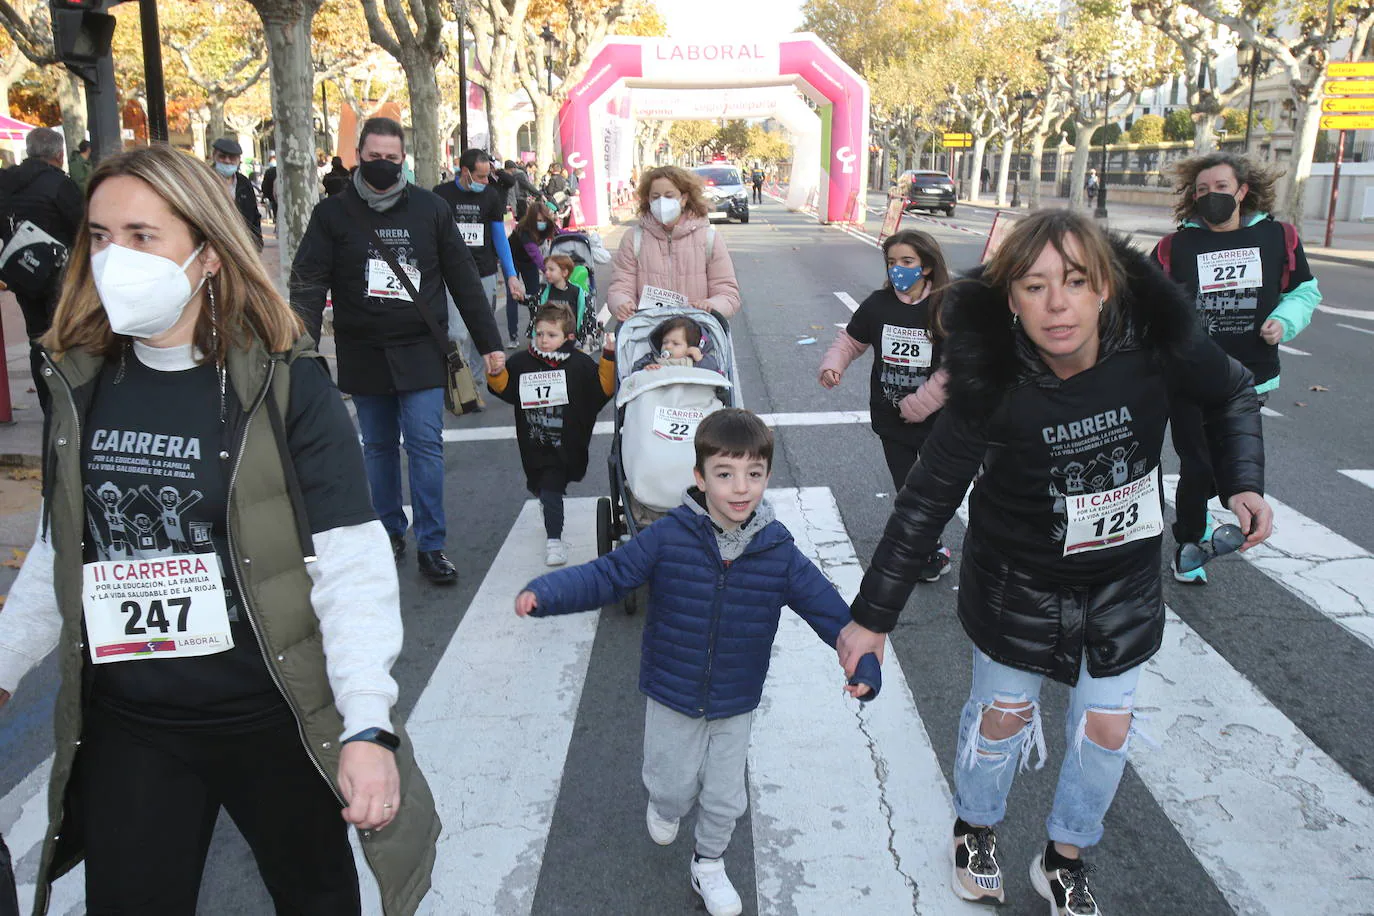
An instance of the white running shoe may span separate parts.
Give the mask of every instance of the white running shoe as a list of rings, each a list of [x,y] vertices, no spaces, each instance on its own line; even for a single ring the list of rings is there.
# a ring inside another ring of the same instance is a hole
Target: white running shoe
[[[700,895],[710,916],[739,916],[743,909],[741,899],[726,874],[723,858],[698,860],[694,854],[691,864],[691,878],[693,890]]]
[[[546,542],[546,552],[545,557],[546,565],[551,566],[560,566],[566,564],[568,560],[568,550],[566,542],[560,539],[548,539]]]
[[[675,841],[679,828],[680,819],[665,819],[660,817],[650,801],[646,810],[646,823],[651,839],[660,846],[669,846]]]

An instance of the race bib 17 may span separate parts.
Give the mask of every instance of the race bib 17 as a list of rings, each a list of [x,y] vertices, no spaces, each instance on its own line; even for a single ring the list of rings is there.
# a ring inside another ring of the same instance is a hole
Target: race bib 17
[[[525,374],[520,377],[519,388],[520,406],[524,409],[532,409],[568,405],[568,393],[566,375],[564,370],[555,370]]]
[[[181,555],[141,560],[91,562],[83,566],[83,605],[91,662],[96,664],[153,659],[185,658],[225,652],[234,647],[218,558],[214,553]]]
[[[882,336],[882,359],[886,364],[928,369],[932,364],[933,346],[926,330],[889,325],[884,325]]]
[[[1263,282],[1262,266],[1259,247],[1252,247],[1202,253],[1196,257],[1199,279],[1199,290],[1203,293],[1261,287]]]
[[[1068,520],[1064,551],[1067,556],[1120,546],[1135,541],[1160,535],[1163,531],[1162,512],[1156,472],[1152,470],[1138,479],[1119,487],[1097,493],[1070,495],[1065,498]]]
[[[690,304],[683,294],[670,290],[662,289],[650,286],[645,286],[641,294],[641,298],[637,306],[638,310],[653,309],[667,307],[686,307]]]
[[[678,442],[693,441],[697,427],[706,414],[698,409],[659,406],[654,409],[653,433],[660,438]]]
[[[368,260],[367,271],[367,288],[366,295],[378,298],[402,299],[406,301],[413,301],[410,294],[385,261],[378,258]],[[421,281],[420,270],[412,265],[401,263],[400,265],[418,291]]]

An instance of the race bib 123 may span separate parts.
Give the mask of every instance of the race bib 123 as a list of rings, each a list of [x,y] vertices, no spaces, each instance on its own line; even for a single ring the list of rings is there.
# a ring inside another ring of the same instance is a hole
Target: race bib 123
[[[1125,485],[1097,493],[1070,495],[1065,498],[1068,520],[1064,552],[1067,556],[1120,546],[1135,541],[1160,535],[1163,531],[1162,512],[1156,471],[1152,471]]]

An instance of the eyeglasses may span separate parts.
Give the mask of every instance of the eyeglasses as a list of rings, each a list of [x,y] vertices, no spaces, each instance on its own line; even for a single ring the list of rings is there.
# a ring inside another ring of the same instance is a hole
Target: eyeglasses
[[[1246,536],[1238,526],[1231,524],[1225,524],[1214,530],[1210,539],[1201,543],[1186,543],[1179,546],[1176,562],[1179,573],[1191,572],[1200,568],[1211,559],[1237,551],[1246,542]]]

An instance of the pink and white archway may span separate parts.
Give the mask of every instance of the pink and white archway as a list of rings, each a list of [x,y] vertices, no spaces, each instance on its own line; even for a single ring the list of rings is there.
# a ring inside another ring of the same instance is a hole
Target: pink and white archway
[[[868,156],[869,96],[867,84],[812,33],[801,33],[768,40],[723,42],[661,38],[616,37],[605,40],[594,52],[585,77],[571,90],[558,118],[563,161],[570,170],[585,169],[586,176],[580,198],[586,224],[609,224],[608,177],[619,146],[617,131],[602,123],[608,118],[629,113],[627,108],[611,112],[623,88],[719,88],[796,86],[815,103],[821,127],[819,166],[815,181],[817,213],[824,222],[863,221]]]

